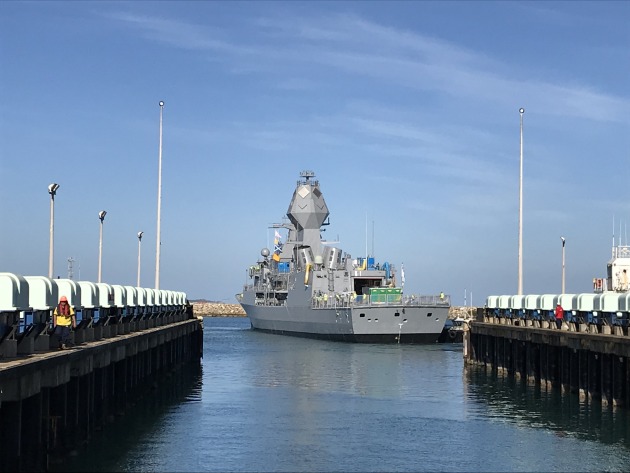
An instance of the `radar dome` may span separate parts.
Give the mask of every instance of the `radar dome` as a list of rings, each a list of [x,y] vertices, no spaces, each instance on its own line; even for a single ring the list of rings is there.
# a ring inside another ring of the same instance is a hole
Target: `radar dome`
[[[320,255],[316,255],[314,258],[315,265],[316,264],[323,264],[323,257]]]
[[[261,251],[261,255],[266,258],[267,257],[269,256],[270,252],[270,250],[266,248],[263,248]]]

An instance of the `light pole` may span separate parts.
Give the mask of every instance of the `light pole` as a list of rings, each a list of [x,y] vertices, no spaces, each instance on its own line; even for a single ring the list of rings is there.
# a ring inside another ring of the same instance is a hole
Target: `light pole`
[[[522,295],[523,289],[522,274],[522,263],[523,265],[522,256],[522,224],[523,210],[522,206],[523,194],[523,120],[524,108],[519,108],[520,118],[520,164],[519,187],[519,222],[518,245],[518,295]]]
[[[143,234],[142,230],[137,234],[138,240],[138,252],[137,283],[137,287],[140,287],[140,280],[141,260],[141,241]]]
[[[100,225],[99,248],[98,271],[98,277],[97,282],[101,284],[102,266],[102,251],[103,229],[103,223],[105,216],[108,213],[104,210],[101,210],[98,215],[100,220]]]
[[[48,277],[52,279],[53,277],[53,271],[54,249],[54,198],[59,187],[59,184],[53,183],[48,186],[48,191],[51,197],[50,206],[50,231],[49,254],[49,272]]]
[[[160,257],[161,235],[161,208],[162,164],[162,131],[163,115],[164,101],[160,101],[159,104],[160,108],[159,131],[159,141],[158,164],[158,188],[157,211],[157,228],[156,251],[156,260],[155,283],[155,289],[159,289],[160,275]]]
[[[566,241],[565,237],[561,236],[562,246],[562,294],[566,293],[565,292],[565,245]]]

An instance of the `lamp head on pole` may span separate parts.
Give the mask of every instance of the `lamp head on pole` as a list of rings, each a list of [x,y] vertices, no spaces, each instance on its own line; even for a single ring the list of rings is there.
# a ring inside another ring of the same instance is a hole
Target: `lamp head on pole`
[[[141,232],[138,232],[137,236],[140,242],[141,240],[143,235],[143,231],[139,231]]]
[[[164,107],[165,103],[164,101],[159,101],[159,105],[160,107]]]
[[[519,111],[520,114],[524,114],[525,110],[524,108],[520,108]]]
[[[56,183],[53,183],[48,186],[48,191],[51,196],[53,196],[57,193],[56,192],[60,186]]]
[[[560,238],[562,242],[562,245],[564,248],[566,240],[565,237],[561,236]]]
[[[103,211],[100,211],[98,215],[100,220],[101,220],[102,223],[107,213],[105,210],[101,210]]]

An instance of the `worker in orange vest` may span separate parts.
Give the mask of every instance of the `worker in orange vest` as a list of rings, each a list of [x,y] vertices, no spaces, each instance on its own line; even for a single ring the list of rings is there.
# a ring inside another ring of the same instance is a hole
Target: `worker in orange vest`
[[[66,296],[61,296],[58,306],[55,309],[53,313],[53,322],[54,332],[59,341],[59,349],[65,349],[69,347],[70,332],[70,328],[75,329],[76,327],[76,318],[74,309],[70,305]]]

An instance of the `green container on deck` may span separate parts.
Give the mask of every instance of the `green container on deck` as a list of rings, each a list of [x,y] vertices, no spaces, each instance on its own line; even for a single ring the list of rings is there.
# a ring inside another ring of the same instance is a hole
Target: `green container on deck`
[[[371,288],[370,293],[372,303],[399,302],[400,302],[401,298],[401,294],[402,290],[399,288]]]
[[[371,288],[370,291],[370,299],[372,303],[382,303],[386,302],[386,296],[383,288]]]

